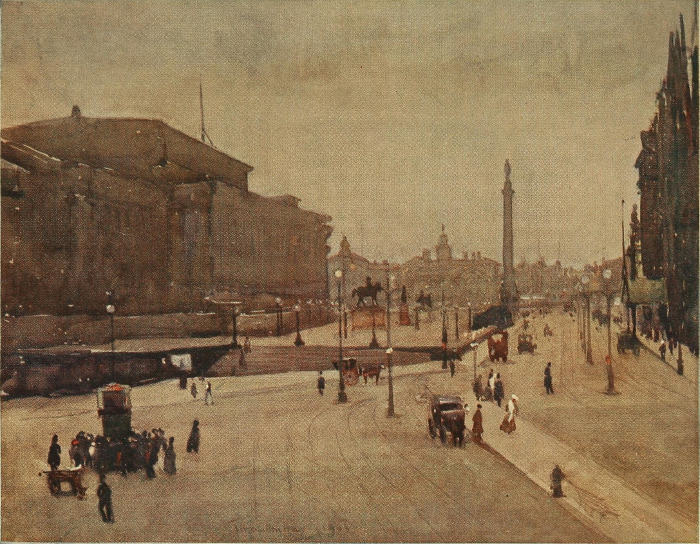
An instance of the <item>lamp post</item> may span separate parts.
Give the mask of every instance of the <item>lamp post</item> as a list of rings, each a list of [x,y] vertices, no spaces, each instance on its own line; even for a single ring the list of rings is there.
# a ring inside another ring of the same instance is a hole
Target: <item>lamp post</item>
[[[343,347],[342,343],[343,337],[343,332],[342,328],[343,322],[343,305],[341,289],[343,274],[343,270],[335,270],[335,277],[337,278],[338,290],[338,302],[339,322],[338,327],[339,349],[339,359],[338,363],[339,379],[338,402],[343,403],[347,402],[347,395],[345,391],[345,386],[343,374]]]
[[[477,362],[477,349],[479,344],[476,342],[472,342],[470,345],[473,351],[473,376],[474,382],[476,382]]]
[[[393,383],[392,364],[392,360],[393,348],[389,347],[386,351],[387,358],[388,380],[388,402],[387,417],[394,417],[394,406]]]
[[[111,353],[111,371],[112,381],[116,383],[116,378],[115,371],[116,373],[115,356],[115,343],[114,320],[114,315],[116,311],[113,298],[115,293],[111,290],[107,290],[106,294],[108,298],[108,303],[106,306],[106,311],[110,318]]]
[[[455,340],[459,342],[459,309],[456,305],[455,308]]]
[[[585,350],[586,356],[586,360],[589,364],[593,364],[591,341],[591,322],[590,299],[590,290],[589,286],[590,282],[590,277],[585,273],[581,278],[585,300],[586,300],[586,314],[584,326],[587,324],[588,332],[586,340],[586,346]]]
[[[305,344],[301,337],[300,330],[300,305],[297,303],[294,307],[296,318],[296,338],[293,344],[298,347],[302,346]]]
[[[386,331],[387,335],[386,340],[387,344],[387,348],[386,352],[387,356],[388,384],[389,393],[388,402],[387,417],[394,417],[393,379],[392,364],[392,358],[393,350],[391,342],[391,317],[390,313],[391,309],[391,295],[392,291],[395,287],[395,276],[389,274],[389,267],[387,264],[387,288],[386,292],[387,296],[387,304]]]
[[[419,324],[419,309],[417,305],[414,310],[415,312],[415,330],[419,330],[420,329]]]
[[[282,300],[280,297],[276,297],[275,301],[276,305],[276,334],[279,338],[282,333],[283,318],[282,309]]]
[[[447,369],[447,348],[448,338],[446,320],[445,294],[444,287],[444,282],[442,288],[442,344],[443,352],[442,369]]]
[[[472,327],[472,307],[471,302],[468,302],[468,316],[467,320],[468,324],[467,331],[471,333]]]
[[[612,299],[615,295],[616,291],[610,281],[612,276],[612,272],[610,269],[606,269],[602,272],[603,280],[603,289],[602,291],[606,299],[607,319],[607,355],[605,360],[607,369],[608,384],[606,393],[611,395],[616,393],[614,383],[614,375],[612,366],[611,349],[611,305]]]

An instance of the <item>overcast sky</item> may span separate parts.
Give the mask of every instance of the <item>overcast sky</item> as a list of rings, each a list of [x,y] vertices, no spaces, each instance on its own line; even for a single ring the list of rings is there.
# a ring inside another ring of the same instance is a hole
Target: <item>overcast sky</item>
[[[639,135],[653,116],[655,94],[666,71],[668,33],[677,28],[679,12],[685,15],[688,40],[693,22],[693,1],[485,2],[180,2],[19,2],[5,0],[2,5],[2,126],[69,115],[72,104],[78,104],[85,116],[132,116],[158,118],[191,135],[199,136],[199,76],[203,80],[207,130],[218,148],[256,168],[250,175],[250,189],[265,195],[290,193],[302,198],[301,206],[333,216],[332,253],[344,232],[355,250],[375,259],[405,260],[435,245],[444,222],[455,253],[477,251],[501,261],[503,162],[510,158],[515,196],[515,257],[556,259],[559,251],[564,264],[578,264],[620,254],[620,200],[637,201],[635,160],[640,148]]]

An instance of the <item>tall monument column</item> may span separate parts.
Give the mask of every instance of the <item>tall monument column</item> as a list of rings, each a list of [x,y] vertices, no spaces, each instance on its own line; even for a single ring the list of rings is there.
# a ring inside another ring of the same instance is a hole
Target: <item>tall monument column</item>
[[[518,295],[515,280],[513,263],[514,259],[513,254],[513,235],[512,204],[514,192],[510,180],[511,168],[508,160],[506,160],[504,168],[505,178],[504,186],[502,191],[503,197],[503,280],[501,292],[501,303],[514,313],[517,309]]]

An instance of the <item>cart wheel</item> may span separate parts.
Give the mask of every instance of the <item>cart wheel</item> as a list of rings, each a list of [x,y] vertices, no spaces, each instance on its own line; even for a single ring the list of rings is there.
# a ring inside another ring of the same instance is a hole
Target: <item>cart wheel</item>
[[[440,439],[443,444],[446,443],[446,429],[444,425],[442,424],[441,423],[439,430]]]

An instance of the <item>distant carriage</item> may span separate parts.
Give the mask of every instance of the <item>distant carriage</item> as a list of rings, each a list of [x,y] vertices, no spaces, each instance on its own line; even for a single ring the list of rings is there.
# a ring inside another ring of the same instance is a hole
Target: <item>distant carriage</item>
[[[343,378],[345,385],[351,386],[357,384],[360,376],[360,372],[357,364],[357,360],[353,358],[344,358],[342,362],[342,372]],[[338,361],[333,361],[333,367],[338,370]]]
[[[490,362],[494,362],[500,360],[506,363],[508,356],[508,331],[498,331],[489,337],[487,343]]]

